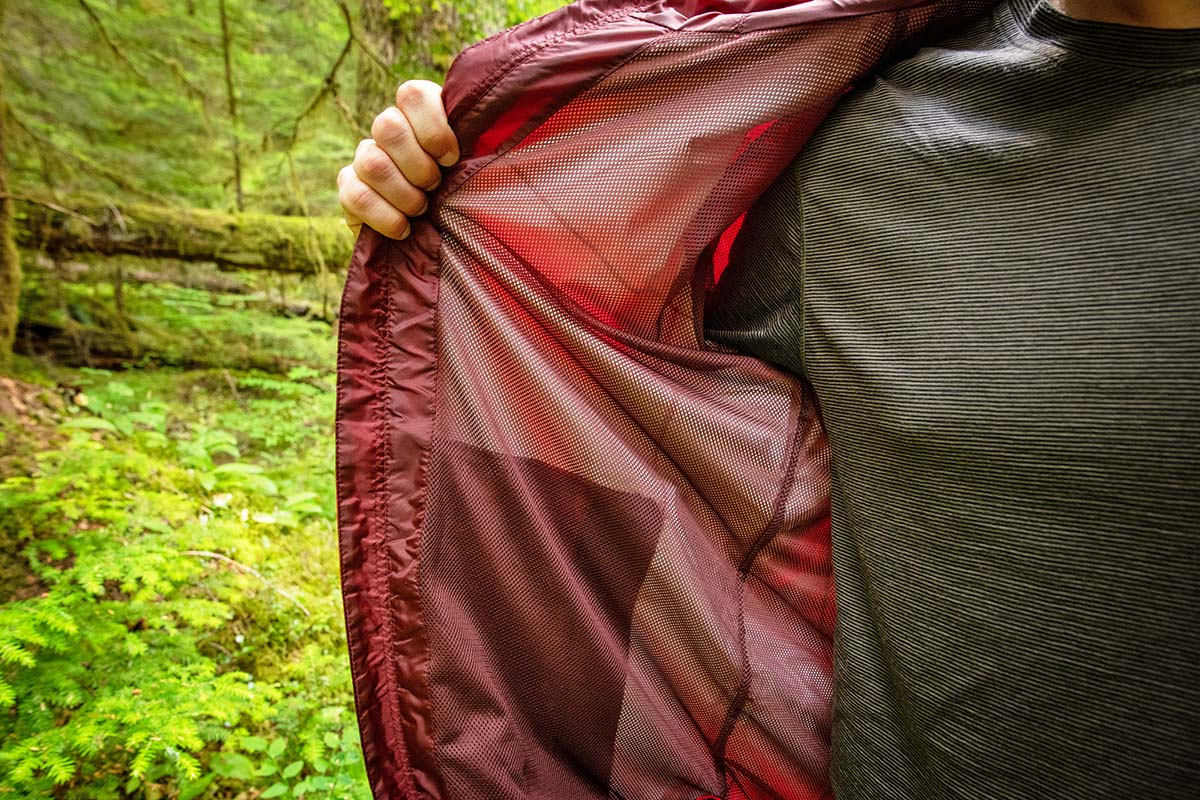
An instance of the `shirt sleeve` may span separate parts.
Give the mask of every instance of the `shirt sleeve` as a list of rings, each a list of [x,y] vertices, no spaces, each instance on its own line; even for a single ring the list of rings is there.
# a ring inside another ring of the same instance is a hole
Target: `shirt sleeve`
[[[731,249],[730,262],[706,301],[705,336],[714,342],[773,363],[792,372],[803,374],[803,227],[796,166],[793,162],[751,208]]]

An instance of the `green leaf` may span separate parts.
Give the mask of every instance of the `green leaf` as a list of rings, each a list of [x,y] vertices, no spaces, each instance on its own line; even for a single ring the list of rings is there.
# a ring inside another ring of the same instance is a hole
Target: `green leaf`
[[[284,501],[284,506],[289,509],[309,503],[309,501],[317,500],[318,496],[315,492],[309,491],[288,495]]]
[[[304,761],[294,761],[287,765],[282,771],[281,776],[285,779],[290,779],[296,776],[302,769],[304,765]]]
[[[224,753],[216,753],[209,764],[213,770],[223,777],[230,778],[237,780],[248,781],[253,778],[253,763],[245,756],[238,753]]]
[[[245,475],[252,474],[258,474],[263,472],[263,468],[257,465],[239,462],[231,462],[216,467],[212,472],[220,474],[241,474]]]
[[[32,667],[36,665],[36,659],[33,654],[16,643],[8,640],[0,640],[0,662],[14,663],[27,667]]]
[[[286,738],[281,737],[272,740],[268,748],[268,754],[274,758],[278,758],[284,751],[287,745]]]
[[[208,447],[208,451],[210,455],[216,453],[222,453],[235,458],[240,458],[240,452],[235,443],[221,442]]]
[[[255,771],[255,775],[260,777],[267,776],[274,774],[277,770],[275,763],[271,761],[268,761],[261,764]]]
[[[211,772],[199,779],[182,785],[177,800],[191,800],[204,792],[217,776],[217,772]],[[128,789],[126,793],[131,793]]]
[[[275,783],[266,789],[260,796],[262,798],[272,798],[280,796],[288,792],[288,786],[283,783]]]
[[[102,417],[76,417],[69,419],[62,423],[63,427],[79,429],[102,430],[115,433],[117,429],[113,423],[103,418]]]
[[[245,478],[247,486],[269,496],[273,496],[278,493],[277,485],[270,479],[265,476],[257,475],[250,475]]]
[[[241,740],[241,744],[242,748],[250,752],[262,752],[267,749],[268,743],[266,739],[256,736],[244,736]]]
[[[175,758],[183,775],[188,780],[194,780],[198,778],[200,774],[200,767],[199,762],[195,757],[188,753],[178,752]]]
[[[324,734],[323,739],[325,745],[330,749],[337,750],[340,744],[340,740],[336,733],[329,731]]]
[[[45,763],[47,771],[54,785],[60,785],[69,782],[75,775],[76,765],[73,759],[63,753],[55,753],[47,757]]]

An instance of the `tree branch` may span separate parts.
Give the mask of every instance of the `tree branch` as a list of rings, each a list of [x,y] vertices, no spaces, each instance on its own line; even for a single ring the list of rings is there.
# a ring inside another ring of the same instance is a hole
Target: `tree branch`
[[[150,84],[147,79],[131,62],[110,36],[105,26],[97,13],[86,0],[78,0],[80,5],[96,27],[103,41],[121,63],[145,84]]]
[[[192,99],[201,101],[200,111],[208,118],[207,108],[204,104],[208,97],[204,90],[199,87],[187,77],[183,66],[176,58],[163,55],[150,49],[145,54],[152,60],[157,62],[167,68],[184,89],[186,94]]]
[[[5,198],[40,206],[48,209],[80,220],[94,226],[101,224],[92,218],[65,207],[49,201],[39,199],[24,195],[9,193],[0,193],[0,198]]]
[[[336,97],[336,73],[344,62],[354,43],[352,34],[346,42],[331,68],[323,80],[320,88],[310,100],[306,106],[293,122],[292,129],[288,139],[287,149],[291,150],[298,136],[300,124],[319,104],[324,98],[332,94]]]
[[[301,122],[327,97],[332,97],[334,104],[356,134],[362,133],[345,103],[338,97],[336,82],[337,73],[343,64],[351,49],[356,45],[370,58],[383,69],[390,73],[391,66],[361,35],[354,24],[352,14],[345,0],[336,0],[345,21],[348,39],[323,80],[320,87],[300,114],[293,122],[291,134],[288,139],[287,150],[291,150],[295,143]]]
[[[348,31],[355,44],[384,70],[390,73],[391,65],[383,58],[378,53],[361,35],[354,26],[350,10],[344,0],[338,0],[338,4],[346,22]]]
[[[309,610],[293,595],[277,586],[255,569],[220,553],[204,550],[185,550],[182,554],[216,559],[224,562],[241,571],[255,576],[271,589],[292,602],[307,616],[311,616]]]
[[[164,204],[168,202],[165,198],[147,190],[128,180],[120,173],[102,166],[98,164],[90,158],[58,144],[48,137],[36,131],[27,124],[9,106],[8,117],[15,126],[32,139],[80,164],[88,170],[108,180],[121,189],[155,202]]]

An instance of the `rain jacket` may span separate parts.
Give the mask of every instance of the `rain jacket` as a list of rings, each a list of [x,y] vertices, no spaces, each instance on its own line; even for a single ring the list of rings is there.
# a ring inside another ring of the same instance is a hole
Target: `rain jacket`
[[[983,3],[900,0],[582,0],[470,47],[452,66],[443,94],[463,152],[408,239],[397,243],[363,227],[350,266],[341,310],[337,418],[337,485],[342,585],[356,705],[370,786],[377,800],[409,798],[692,800],[699,797],[807,799],[831,795],[828,775],[834,600],[830,555],[828,447],[810,388],[793,375],[704,341],[703,309],[745,211],[792,159],[842,95],[887,60],[980,11]]]

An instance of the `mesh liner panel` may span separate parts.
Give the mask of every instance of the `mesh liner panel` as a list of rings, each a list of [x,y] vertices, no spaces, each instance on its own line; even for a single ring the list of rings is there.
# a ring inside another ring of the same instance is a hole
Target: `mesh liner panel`
[[[431,674],[442,769],[451,795],[495,797],[604,797],[624,683],[629,618],[661,524],[660,507],[644,497],[613,491],[539,462],[513,458],[443,439],[434,447],[431,494],[422,567],[426,618],[434,657]]]
[[[767,365],[708,345],[701,339],[703,297],[739,217],[787,163],[848,87],[909,38],[971,11],[956,4],[889,10],[889,3],[700,3],[693,1],[639,6],[583,2],[490,40],[460,56],[445,90],[466,154],[409,240],[390,244],[366,230],[357,245],[344,297],[339,362],[338,471],[343,580],[356,699],[370,779],[376,797],[523,798],[819,798],[828,794],[833,605],[828,518],[828,451],[808,388]]]

